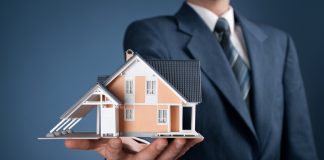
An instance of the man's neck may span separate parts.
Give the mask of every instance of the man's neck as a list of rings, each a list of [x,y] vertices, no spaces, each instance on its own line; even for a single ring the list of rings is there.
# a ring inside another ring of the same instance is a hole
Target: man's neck
[[[205,8],[211,11],[217,15],[220,16],[224,14],[229,9],[230,5],[229,0],[186,0],[191,3]]]

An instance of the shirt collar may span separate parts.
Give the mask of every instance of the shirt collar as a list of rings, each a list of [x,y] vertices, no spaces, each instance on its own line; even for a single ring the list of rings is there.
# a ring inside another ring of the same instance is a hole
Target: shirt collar
[[[203,7],[193,4],[189,2],[186,3],[201,17],[211,31],[213,32],[216,24],[219,18],[219,16],[214,13],[211,11]],[[232,7],[230,6],[229,10],[224,13],[224,14],[220,16],[221,17],[225,18],[228,22],[230,26],[230,30],[232,34],[234,32],[235,24],[234,15],[234,11]]]

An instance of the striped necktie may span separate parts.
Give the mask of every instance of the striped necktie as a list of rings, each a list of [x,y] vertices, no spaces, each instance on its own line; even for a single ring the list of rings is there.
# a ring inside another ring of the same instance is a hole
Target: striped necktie
[[[237,51],[231,42],[230,37],[230,27],[227,21],[223,18],[219,18],[217,22],[215,27],[214,32],[219,41],[220,45],[221,45],[230,64],[232,68],[233,72],[240,87],[242,95],[242,98],[249,104],[247,96],[248,97],[251,85],[250,74],[250,70],[246,63],[243,60],[239,55]]]

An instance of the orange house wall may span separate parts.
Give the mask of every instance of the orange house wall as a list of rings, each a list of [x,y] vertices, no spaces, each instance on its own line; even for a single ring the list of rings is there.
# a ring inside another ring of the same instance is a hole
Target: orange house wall
[[[135,79],[135,102],[138,103],[144,103],[145,101],[145,76],[136,76]]]
[[[165,84],[159,79],[158,80],[158,95],[157,100],[158,98],[158,103],[181,103],[181,99]],[[114,95],[122,102],[123,102],[124,98],[124,76],[118,76],[108,85],[107,89]],[[145,76],[136,76],[135,79],[135,102],[138,103],[144,103],[145,101]]]
[[[171,132],[178,132],[180,128],[179,127],[179,118],[180,120],[179,113],[179,106],[170,106],[171,122]]]
[[[167,109],[167,106],[144,105],[135,105],[135,114],[134,121],[125,121],[124,114],[124,109],[130,107],[128,108],[133,108],[133,106],[127,106],[129,105],[120,107],[119,114],[119,118],[120,116],[119,122],[123,122],[119,125],[120,132],[167,132],[169,127],[165,124],[161,125],[157,123],[157,108],[162,109]]]
[[[165,109],[169,108],[165,105],[164,106],[150,105],[135,105],[135,117],[134,121],[125,121],[124,112],[124,105],[121,105],[119,109],[119,126],[120,132],[168,132],[168,124],[161,124],[163,125],[157,123],[157,109]],[[158,94],[157,101],[159,103],[182,103],[181,99],[165,84],[159,79],[157,81],[157,90]],[[124,76],[118,75],[106,88],[117,98],[123,103],[124,99],[124,80],[125,80]],[[135,82],[135,103],[145,103],[145,76],[137,76],[134,78]],[[170,111],[171,115],[169,115],[171,119],[171,124],[173,122],[170,128],[175,131],[179,127],[178,123],[179,119],[178,114],[174,114]],[[176,109],[172,112],[179,112]],[[134,107],[132,105],[125,107]]]
[[[115,97],[119,99],[119,101],[123,102],[124,100],[124,76],[117,76],[113,81],[108,84],[107,88]]]
[[[160,80],[158,80],[158,103],[181,103],[181,99],[167,86]]]

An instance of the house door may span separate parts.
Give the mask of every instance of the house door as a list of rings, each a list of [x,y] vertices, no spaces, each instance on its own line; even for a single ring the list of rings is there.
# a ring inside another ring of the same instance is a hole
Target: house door
[[[191,124],[193,123],[191,123],[192,119],[192,107],[189,107],[183,106],[183,114],[182,129],[185,130],[191,130],[192,128]]]

